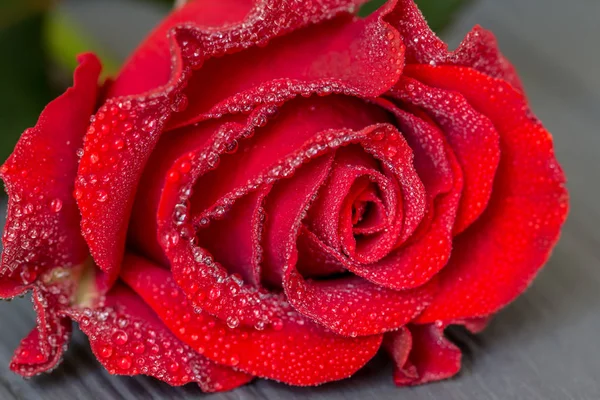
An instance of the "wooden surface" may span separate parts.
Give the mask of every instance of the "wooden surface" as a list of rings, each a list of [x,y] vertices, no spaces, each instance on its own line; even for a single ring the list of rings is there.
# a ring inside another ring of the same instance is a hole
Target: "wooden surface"
[[[314,388],[294,388],[268,381],[259,381],[229,393],[204,396],[193,384],[184,388],[172,388],[149,378],[112,377],[105,372],[94,359],[83,336],[77,333],[62,365],[50,375],[24,380],[8,371],[8,363],[13,350],[33,326],[34,316],[27,299],[0,303],[0,399],[135,399],[243,399],[284,398],[288,400],[310,396],[311,399],[479,399],[600,400],[600,237],[600,202],[598,154],[600,147],[600,72],[600,53],[597,41],[600,36],[600,0],[482,0],[466,11],[446,36],[454,44],[473,24],[478,23],[495,31],[504,51],[515,63],[523,76],[534,110],[554,134],[557,153],[567,173],[572,197],[572,210],[561,240],[546,268],[526,294],[498,315],[486,331],[475,337],[460,332],[455,335],[464,352],[463,372],[453,380],[411,389],[396,389],[391,380],[391,364],[380,355],[353,379]]]

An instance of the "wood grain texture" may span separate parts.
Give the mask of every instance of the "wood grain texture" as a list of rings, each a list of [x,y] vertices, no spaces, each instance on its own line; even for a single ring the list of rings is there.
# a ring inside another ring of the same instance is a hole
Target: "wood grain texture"
[[[315,388],[294,388],[268,381],[258,381],[229,393],[204,396],[194,385],[183,388],[171,388],[152,379],[109,376],[94,359],[83,336],[77,333],[62,365],[50,375],[26,381],[10,372],[7,366],[13,350],[34,324],[34,316],[27,298],[0,305],[0,399],[137,399],[287,399],[401,399],[406,400],[437,399],[485,399],[600,400],[600,346],[597,341],[600,327],[600,216],[597,154],[600,148],[600,76],[598,69],[600,58],[597,41],[600,36],[600,3],[596,0],[481,0],[465,13],[446,36],[454,45],[473,24],[479,23],[495,32],[504,51],[521,71],[534,110],[554,134],[557,154],[567,173],[572,199],[572,210],[561,240],[547,266],[527,293],[499,314],[486,331],[476,337],[459,331],[453,333],[465,353],[462,373],[452,380],[410,389],[398,389],[392,384],[390,363],[380,355],[352,379]]]

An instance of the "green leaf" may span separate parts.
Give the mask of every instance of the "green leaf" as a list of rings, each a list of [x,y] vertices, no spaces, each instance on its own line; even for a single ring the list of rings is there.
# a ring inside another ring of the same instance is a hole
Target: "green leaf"
[[[44,15],[40,13],[31,15],[5,28],[0,30],[0,53],[3,59],[0,63],[0,87],[2,87],[2,94],[0,98],[0,161],[4,161],[11,152],[20,135],[26,128],[34,126],[41,111],[45,106],[56,94],[51,89],[48,83],[45,67],[47,63],[42,44],[42,38]]]
[[[52,61],[64,69],[70,72],[74,70],[77,65],[77,55],[87,52],[94,52],[101,59],[103,66],[103,77],[114,76],[118,72],[120,65],[116,58],[94,40],[90,35],[86,34],[85,29],[70,18],[67,14],[57,9],[49,13],[45,27],[44,34],[44,44]]]

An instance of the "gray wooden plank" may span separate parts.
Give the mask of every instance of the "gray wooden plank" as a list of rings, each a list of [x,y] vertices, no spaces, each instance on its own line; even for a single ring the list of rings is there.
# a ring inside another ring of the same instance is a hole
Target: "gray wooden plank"
[[[303,398],[309,396],[315,399],[483,399],[600,399],[600,348],[597,344],[597,333],[600,329],[600,243],[597,174],[596,154],[600,148],[600,135],[596,134],[600,121],[600,76],[597,72],[600,54],[594,45],[600,34],[600,3],[595,0],[564,1],[560,0],[485,0],[477,3],[460,18],[448,35],[450,43],[456,43],[474,23],[480,23],[495,32],[504,51],[515,63],[522,75],[534,109],[555,136],[557,154],[567,172],[572,199],[572,210],[561,240],[545,270],[526,294],[502,312],[484,333],[474,336],[461,331],[453,333],[465,353],[463,371],[456,379],[411,389],[397,389],[391,384],[391,364],[380,355],[353,379],[313,388],[294,388],[268,381],[259,381],[229,393],[203,396],[194,386],[172,388],[149,378],[113,377],[101,369],[93,358],[83,335],[77,334],[63,364],[51,375],[25,381],[8,371],[7,364],[13,349],[33,325],[34,317],[27,298],[0,305],[0,399],[63,399],[93,397],[99,399],[125,398],[174,399],[208,398],[217,399]],[[141,25],[152,26],[151,17]],[[124,46],[133,46],[134,40]]]

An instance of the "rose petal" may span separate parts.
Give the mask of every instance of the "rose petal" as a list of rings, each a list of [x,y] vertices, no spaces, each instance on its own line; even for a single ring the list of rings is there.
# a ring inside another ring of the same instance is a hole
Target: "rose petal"
[[[500,135],[501,158],[494,184],[493,195],[485,212],[472,227],[455,240],[454,249],[449,264],[441,273],[441,290],[433,304],[420,318],[421,322],[481,317],[494,313],[514,299],[525,290],[549,256],[551,250],[557,239],[568,210],[568,195],[565,188],[565,177],[555,158],[551,136],[531,114],[526,101],[520,93],[503,81],[491,78],[472,70],[458,67],[443,67],[415,66],[409,68],[409,74],[424,83],[444,90],[460,92],[477,111],[487,116],[494,124]]]
[[[222,28],[228,24],[234,24],[243,21],[256,2],[255,0],[227,0],[213,1],[194,0],[186,2],[184,6],[169,14],[151,34],[141,43],[122,68],[109,91],[107,98],[133,95],[151,91],[168,83],[172,76],[172,44],[169,38],[170,32],[175,28],[182,25],[190,25],[198,27],[205,27]]]
[[[127,246],[149,258],[164,265],[168,265],[168,260],[159,240],[157,215],[162,193],[166,185],[172,181],[179,180],[181,174],[190,172],[191,163],[187,155],[198,149],[202,149],[210,145],[210,141],[223,122],[215,120],[206,122],[196,127],[189,127],[179,130],[176,134],[162,135],[157,147],[162,150],[153,152],[142,175],[135,200],[128,231]],[[178,196],[178,192],[171,195]]]
[[[293,385],[315,385],[348,377],[362,367],[378,351],[382,336],[378,335],[351,339],[339,336],[323,328],[297,313],[279,295],[276,323],[261,330],[236,325],[240,322],[231,319],[226,322],[201,312],[197,313],[167,271],[139,257],[126,256],[123,279],[147,302],[178,337],[204,356],[224,365],[233,366],[252,375],[273,379]]]
[[[249,382],[253,377],[210,361],[177,339],[138,296],[128,288],[122,285],[115,285],[107,295],[104,306],[92,309],[71,309],[65,312],[70,317],[77,321],[81,329],[89,337],[92,350],[100,362],[111,374],[126,375],[135,375],[142,374],[155,377],[173,386],[179,386],[195,381],[204,392],[212,392],[229,390]]]
[[[84,155],[80,162],[75,192],[82,217],[81,226],[84,237],[97,264],[106,274],[109,285],[116,279],[124,251],[127,228],[136,190],[145,165],[167,122],[174,112],[184,111],[187,102],[182,92],[192,74],[192,70],[200,68],[203,62],[216,56],[235,53],[307,25],[332,18],[339,13],[347,12],[354,7],[354,2],[349,0],[326,0],[298,14],[298,7],[307,5],[291,1],[273,1],[257,2],[243,22],[226,26],[219,30],[203,28],[193,25],[180,26],[169,31],[172,38],[172,73],[167,83],[141,95],[112,97],[100,108],[85,138]],[[164,71],[156,74],[160,81]],[[118,94],[118,84],[112,86]],[[134,62],[135,69],[142,64]],[[130,92],[131,88],[125,88],[124,92]]]
[[[492,316],[487,316],[485,317],[473,318],[461,320],[453,321],[452,324],[461,325],[465,327],[470,333],[475,334],[480,333],[486,329],[492,318]]]
[[[522,85],[515,69],[499,50],[494,34],[476,25],[467,35],[455,51],[449,52],[447,44],[437,37],[427,24],[421,12],[413,0],[398,0],[396,7],[385,19],[400,32],[406,47],[406,57],[409,64],[421,64],[440,65],[445,64],[469,67],[495,78],[503,79],[513,86],[516,90],[523,92]]]
[[[354,273],[378,285],[398,290],[404,290],[420,286],[427,282],[446,265],[451,253],[454,221],[462,187],[462,173],[452,151],[441,132],[436,126],[394,106],[382,99],[379,104],[394,113],[398,120],[399,127],[415,155],[415,167],[424,184],[428,196],[429,210],[419,229],[407,243],[392,252],[385,259],[373,264],[360,264],[346,258],[323,243],[313,235],[304,233],[302,236],[304,248],[311,249],[311,257],[301,264],[309,263],[318,249],[333,259],[329,264],[338,263]]]
[[[337,132],[330,129],[344,125],[362,127],[380,119],[387,120],[384,112],[376,107],[371,107],[354,98],[332,97],[325,99],[298,100],[282,110],[281,115],[273,124],[267,124],[264,130],[256,130],[258,126],[264,125],[273,112],[266,114],[259,109],[250,114],[248,126],[230,123],[223,126],[212,136],[210,144],[183,155],[165,175],[177,174],[178,178],[164,182],[157,214],[159,238],[170,263],[175,278],[196,305],[225,320],[234,314],[244,324],[265,323],[268,319],[266,312],[270,306],[258,301],[256,288],[243,284],[234,297],[224,289],[229,279],[227,270],[202,248],[202,243],[192,243],[188,241],[195,229],[190,220],[179,220],[182,210],[190,216],[188,201],[195,188],[200,195],[191,198],[192,210],[210,208],[199,215],[200,223],[205,217],[210,220],[222,217],[236,200],[252,191],[292,174],[297,167],[318,154],[344,144],[343,138],[336,138]],[[224,153],[231,142],[239,142],[241,147],[236,154],[229,156]],[[180,166],[187,162],[186,174],[182,173]],[[355,116],[351,119],[346,118],[347,110]],[[326,129],[326,134],[317,135],[320,129]],[[211,187],[209,192],[200,191],[203,187]],[[420,191],[412,191],[416,197]]]
[[[394,381],[398,386],[418,385],[433,381],[437,381],[450,378],[460,371],[462,352],[443,335],[444,327],[435,324],[421,325],[414,325],[410,324],[405,329],[385,334],[384,347],[395,362]]]
[[[337,151],[334,167],[328,181],[323,187],[309,211],[306,222],[312,231],[331,247],[339,251],[343,251],[351,258],[357,262],[364,263],[374,262],[383,257],[392,249],[399,239],[399,235],[402,228],[402,211],[400,196],[401,190],[395,178],[390,179],[379,172],[379,162],[358,146],[348,146]],[[384,225],[388,228],[383,231],[357,240],[354,233],[351,218],[351,206],[346,204],[351,190],[359,184],[369,182],[377,185],[385,204]],[[410,156],[410,151],[405,153]]]
[[[199,177],[193,187],[199,188],[191,198],[194,223],[201,228],[200,220],[207,218],[203,213],[209,209],[213,211],[222,204],[215,204],[220,200],[231,197],[238,189],[295,150],[321,130],[346,127],[358,129],[376,122],[389,120],[383,111],[360,100],[341,96],[329,96],[324,98],[316,97],[295,99],[283,105],[276,120],[270,121],[273,116],[269,113],[258,113],[254,116],[237,116],[219,120],[206,121],[196,127],[188,127],[163,136],[159,143],[160,152],[153,153],[142,177],[131,219],[129,238],[137,250],[154,260],[166,264],[163,250],[157,238],[155,220],[149,219],[148,215],[156,215],[161,196],[178,197],[178,192],[165,192],[165,178],[177,181],[179,176],[191,174],[192,161],[188,155],[211,149],[211,157],[219,160],[219,167]],[[228,123],[240,123],[230,131],[226,130]],[[251,133],[252,137],[236,137],[235,132],[247,134]],[[265,129],[253,130],[266,123]],[[211,187],[210,191],[202,190],[203,187]]]
[[[384,92],[398,80],[403,66],[403,48],[396,31],[381,19],[384,13],[380,12],[363,19],[356,19],[352,14],[343,14],[333,20],[317,25],[312,25],[271,41],[266,47],[256,47],[240,53],[208,61],[192,77],[185,92],[189,105],[185,111],[175,116],[169,127],[183,126],[217,116],[250,110],[259,105],[281,103],[301,94],[306,95],[317,90],[315,86],[320,86],[322,94],[337,92],[364,97],[376,97]]]
[[[476,220],[485,208],[491,195],[494,177],[500,156],[498,133],[489,119],[472,108],[460,93],[444,91],[426,86],[415,80],[404,76],[391,91],[391,95],[408,103],[422,108],[439,124],[454,152],[462,168],[463,173],[464,185],[454,229],[455,234],[460,233]]]
[[[66,344],[69,340],[71,331],[71,321],[67,318],[60,318],[57,320],[52,319],[52,324],[57,330],[54,336],[56,340],[52,346],[49,345],[47,336],[43,338],[38,327],[34,328],[21,342],[19,346],[16,350],[10,365],[10,369],[14,372],[24,377],[32,377],[41,373],[48,372],[54,369],[61,361]]]
[[[305,278],[317,278],[321,277],[325,278],[346,272],[347,271],[342,261],[337,259],[339,253],[332,251],[333,254],[329,254],[325,249],[332,250],[321,242],[319,238],[304,225],[300,228],[300,233],[297,241],[298,251],[298,259],[296,267],[301,276]]]
[[[213,136],[215,145],[198,149],[182,157],[180,161],[189,162],[189,167],[184,175],[180,173],[180,162],[176,162],[167,176],[171,176],[174,171],[177,175],[177,179],[167,179],[163,188],[157,214],[158,233],[164,252],[169,260],[175,280],[184,290],[193,303],[224,320],[234,315],[243,324],[251,325],[268,322],[269,308],[277,307],[272,302],[262,301],[256,287],[244,284],[232,276],[204,249],[198,245],[195,235],[195,228],[189,218],[178,218],[182,211],[189,216],[189,198],[193,192],[191,187],[196,187],[196,180],[216,167],[219,157],[218,153],[212,152],[214,148],[232,138],[241,139],[251,132],[271,114],[259,109],[252,113],[246,126],[234,123],[226,124]],[[227,284],[236,284],[239,290],[233,292],[226,290]],[[221,213],[217,206],[213,211],[218,217]],[[251,184],[256,188],[260,185]]]
[[[237,273],[247,282],[259,286],[261,282],[260,260],[262,250],[261,243],[263,221],[265,217],[263,208],[264,200],[271,188],[267,188],[253,192],[242,198],[233,205],[231,211],[227,213],[224,219],[212,221],[208,228],[200,230],[197,235],[198,241],[210,254],[224,266],[230,274]]]
[[[306,281],[297,271],[295,267],[298,257],[296,242],[302,221],[318,190],[328,175],[323,166],[313,161],[295,173],[294,179],[279,181],[268,196],[265,211],[267,218],[264,237],[264,271],[271,274],[271,280],[276,276],[280,276],[288,299],[295,309],[337,333],[346,336],[358,336],[376,334],[402,326],[419,314],[428,303],[429,298],[435,289],[435,281],[418,289],[403,292],[389,290],[358,278],[342,278],[329,281]],[[374,126],[364,130],[361,134],[380,138],[382,126]],[[394,133],[392,129],[384,129],[385,134],[390,136]]]
[[[0,269],[0,297],[11,297],[25,291],[25,286],[33,282],[49,268],[73,266],[82,263],[89,253],[79,231],[79,212],[72,196],[78,161],[76,151],[81,146],[87,125],[96,103],[97,83],[101,67],[95,55],[87,54],[79,58],[80,66],[75,70],[73,87],[49,104],[42,113],[35,127],[24,131],[12,154],[0,170],[9,197],[8,212],[3,238],[2,265]]]
[[[413,345],[413,341],[411,332],[407,326],[403,326],[397,331],[386,333],[384,336],[383,347],[392,359],[394,363],[394,381],[399,386],[412,382],[418,379],[418,372],[416,368],[409,360]]]
[[[344,211],[341,213],[351,215],[348,220],[354,234],[357,235],[370,235],[381,231],[385,229],[385,206],[378,196],[377,189],[374,185],[370,184],[359,193],[357,186],[356,191],[350,193],[346,202],[345,207],[348,211]]]
[[[238,140],[238,149],[231,155],[222,155],[218,168],[199,178],[195,184],[196,187],[211,187],[210,191],[199,191],[190,199],[193,213],[198,214],[214,206],[218,201],[242,187],[295,152],[322,131],[344,129],[359,130],[372,124],[390,121],[389,116],[379,108],[355,98],[335,95],[336,96],[302,98],[291,101],[282,106],[276,119],[267,122],[265,127],[256,131],[251,138]],[[277,179],[283,176],[273,176]]]
[[[10,365],[11,370],[25,377],[29,377],[54,369],[60,361],[70,339],[72,327],[70,319],[60,314],[61,310],[67,307],[75,288],[75,281],[71,272],[62,268],[58,268],[45,273],[35,285],[32,296],[33,304],[37,314],[36,326],[22,342],[16,351]]]
[[[326,181],[331,171],[334,158],[332,154],[326,154],[299,168],[294,175],[293,179],[279,181],[273,188],[267,197],[265,205],[265,212],[267,219],[264,229],[263,245],[265,256],[263,267],[263,279],[275,287],[281,287],[286,275],[285,267],[280,262],[290,250],[288,247],[295,236],[295,223],[299,225],[316,197],[319,190]],[[295,300],[289,299],[293,306]]]

